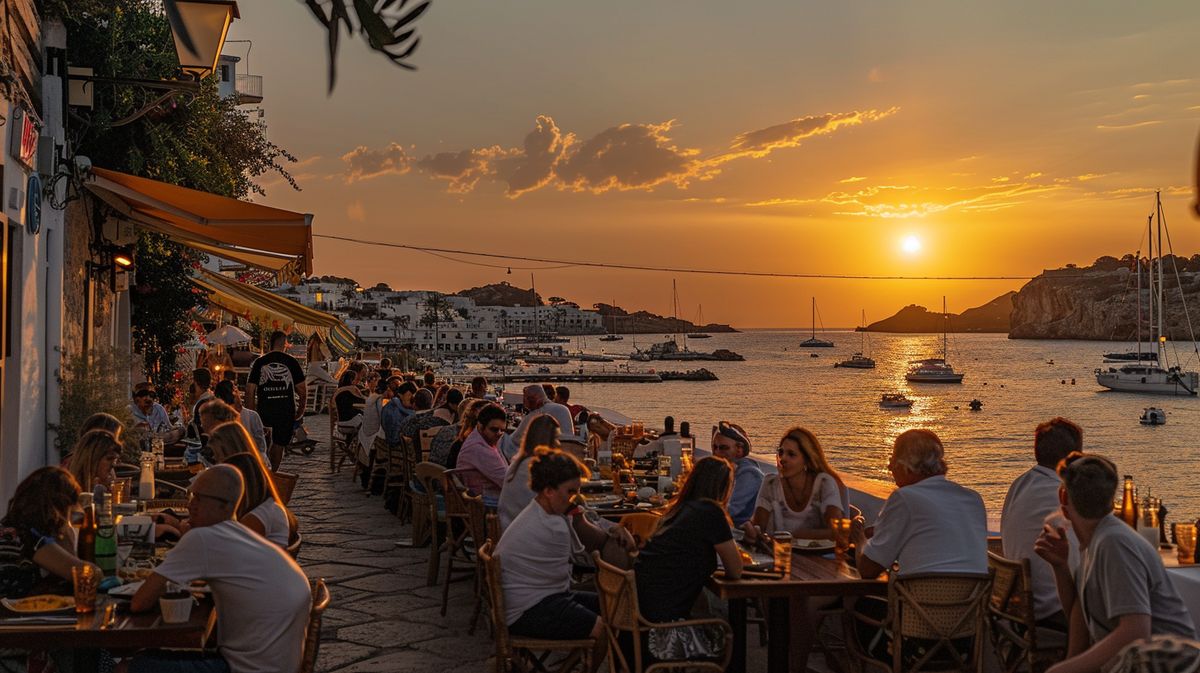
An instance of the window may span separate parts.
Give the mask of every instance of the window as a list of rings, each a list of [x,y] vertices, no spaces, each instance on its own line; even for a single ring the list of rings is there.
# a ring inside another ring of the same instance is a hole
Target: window
[[[230,82],[230,67],[227,65],[220,65],[220,82]]]

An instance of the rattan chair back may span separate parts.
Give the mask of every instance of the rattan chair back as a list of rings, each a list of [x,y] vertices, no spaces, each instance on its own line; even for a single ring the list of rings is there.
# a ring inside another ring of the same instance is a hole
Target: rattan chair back
[[[991,638],[997,659],[1006,673],[1027,669],[1033,673],[1038,673],[1065,656],[1065,638],[1047,646],[1039,641],[1039,631],[1033,602],[1030,559],[1017,561],[1006,558],[996,553],[989,552],[989,568],[993,571],[994,579],[988,609]]]
[[[986,634],[987,607],[990,600],[992,577],[990,572],[986,574],[924,574],[893,578],[889,583],[889,620],[893,637],[894,670],[919,671],[935,661],[941,671],[948,660],[954,662],[956,669],[982,671],[982,647]],[[906,639],[919,639],[927,641],[924,654],[915,661],[903,661],[905,650],[902,642]],[[971,653],[959,652],[954,640],[974,637]]]
[[[299,673],[313,673],[319,651],[321,626],[324,611],[328,608],[331,601],[331,595],[325,582],[322,578],[312,582],[312,605],[310,611],[310,615],[306,629],[303,653]]]

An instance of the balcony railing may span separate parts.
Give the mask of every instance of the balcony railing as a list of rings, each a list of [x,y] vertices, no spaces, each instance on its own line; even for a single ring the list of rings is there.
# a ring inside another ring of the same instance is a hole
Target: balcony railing
[[[256,103],[261,102],[263,98],[262,81],[262,75],[237,74],[236,78],[235,87],[240,103]]]

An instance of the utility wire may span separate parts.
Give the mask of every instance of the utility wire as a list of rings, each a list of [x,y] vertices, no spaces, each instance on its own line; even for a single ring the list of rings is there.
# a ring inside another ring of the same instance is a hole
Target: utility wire
[[[325,234],[313,234],[313,237],[371,246],[405,249],[436,255],[459,255],[556,265],[549,268],[584,267],[609,269],[709,275],[776,278],[862,280],[927,280],[952,281],[1032,280],[1033,276],[919,276],[768,272],[640,265],[545,258],[528,256],[481,252],[375,241]],[[458,262],[503,268],[501,266],[451,259]]]

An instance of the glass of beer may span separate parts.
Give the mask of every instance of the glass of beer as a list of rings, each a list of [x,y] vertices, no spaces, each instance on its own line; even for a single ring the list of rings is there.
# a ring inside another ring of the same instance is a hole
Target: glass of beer
[[[1193,523],[1174,523],[1173,527],[1177,548],[1177,559],[1180,564],[1191,564],[1195,562],[1195,553],[1197,541],[1197,526]]]
[[[112,501],[114,505],[122,504],[128,501],[128,497],[130,485],[130,478],[118,478],[113,480],[112,485]]]
[[[96,567],[90,564],[72,567],[72,574],[75,602],[75,609],[77,613],[91,613],[96,609],[97,591],[101,576]]]
[[[792,549],[792,534],[788,531],[778,531],[771,536],[773,543],[774,570],[782,574],[784,578],[790,577],[791,571]]]
[[[835,547],[835,551],[839,558],[844,556],[849,549],[852,520],[848,518],[832,518],[830,522]]]

